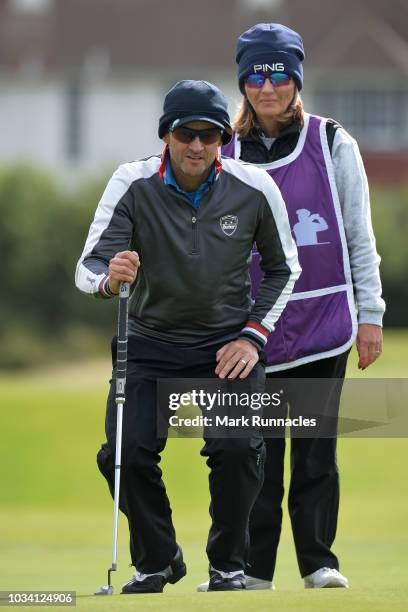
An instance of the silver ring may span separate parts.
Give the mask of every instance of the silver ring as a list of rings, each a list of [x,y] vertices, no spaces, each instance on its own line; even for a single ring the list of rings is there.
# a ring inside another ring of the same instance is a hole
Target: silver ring
[[[239,360],[245,365],[247,365],[247,361],[243,359]]]

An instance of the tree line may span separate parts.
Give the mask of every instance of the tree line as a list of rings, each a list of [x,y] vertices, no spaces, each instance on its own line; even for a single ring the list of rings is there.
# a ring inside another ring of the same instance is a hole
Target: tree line
[[[106,356],[106,341],[115,330],[116,308],[115,301],[104,303],[81,294],[74,285],[74,273],[97,203],[106,184],[107,176],[69,187],[50,174],[32,167],[19,165],[0,169],[0,246],[2,269],[0,311],[0,335],[3,349],[0,353],[0,368],[20,368],[57,359],[75,358],[103,351]],[[397,189],[382,189],[374,187],[371,191],[373,220],[378,249],[382,258],[381,272],[387,308],[385,322],[386,326],[408,326],[408,293],[407,272],[408,250],[408,185]]]

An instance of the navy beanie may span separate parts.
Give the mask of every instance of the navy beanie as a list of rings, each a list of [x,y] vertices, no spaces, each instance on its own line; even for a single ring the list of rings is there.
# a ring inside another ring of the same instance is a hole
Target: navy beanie
[[[175,84],[165,96],[163,108],[163,113],[159,121],[158,135],[161,139],[171,126],[175,127],[177,121],[178,126],[194,121],[206,121],[215,125],[223,130],[222,139],[223,144],[227,144],[231,140],[232,130],[230,123],[230,118],[228,112],[228,105],[226,97],[218,87],[208,81],[184,80]]]
[[[303,85],[303,71],[302,62],[305,56],[302,38],[299,34],[284,25],[271,23],[262,23],[254,26],[241,35],[238,40],[236,52],[236,61],[238,65],[238,71],[239,89],[245,94],[244,85],[245,78],[253,73],[274,72],[284,72],[293,78],[299,91]]]

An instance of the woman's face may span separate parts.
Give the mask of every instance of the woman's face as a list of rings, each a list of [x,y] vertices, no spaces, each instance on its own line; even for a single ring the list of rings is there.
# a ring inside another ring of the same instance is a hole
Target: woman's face
[[[295,90],[295,83],[291,77],[288,84],[274,87],[271,83],[270,79],[266,78],[262,87],[258,88],[249,87],[245,82],[245,92],[249,102],[255,111],[258,119],[272,119],[280,115],[286,111],[294,96]]]

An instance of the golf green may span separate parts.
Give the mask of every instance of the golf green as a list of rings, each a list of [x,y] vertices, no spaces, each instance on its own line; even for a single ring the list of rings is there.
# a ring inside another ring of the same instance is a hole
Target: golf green
[[[276,591],[236,593],[195,593],[196,584],[206,579],[207,565],[205,545],[209,523],[207,469],[199,453],[201,441],[194,439],[171,439],[164,454],[163,468],[178,536],[188,567],[188,575],[175,586],[169,585],[162,595],[120,596],[120,587],[130,576],[127,528],[122,516],[120,520],[118,571],[113,577],[115,592],[114,597],[95,597],[91,594],[106,581],[106,572],[111,562],[112,503],[95,465],[95,455],[103,436],[104,406],[110,367],[106,361],[97,364],[68,366],[28,375],[4,375],[0,377],[0,397],[2,407],[0,543],[0,590],[76,590],[78,607],[85,610],[122,610],[138,605],[144,610],[245,610],[252,606],[258,610],[340,610],[363,611],[405,610],[407,601],[408,491],[406,472],[407,440],[402,438],[386,439],[340,439],[338,453],[341,477],[341,510],[335,549],[341,560],[341,569],[349,578],[351,589],[304,590],[297,568],[288,516],[286,511],[275,579]],[[385,356],[365,375],[406,377],[408,333],[387,334]],[[348,375],[358,376],[353,355]]]

